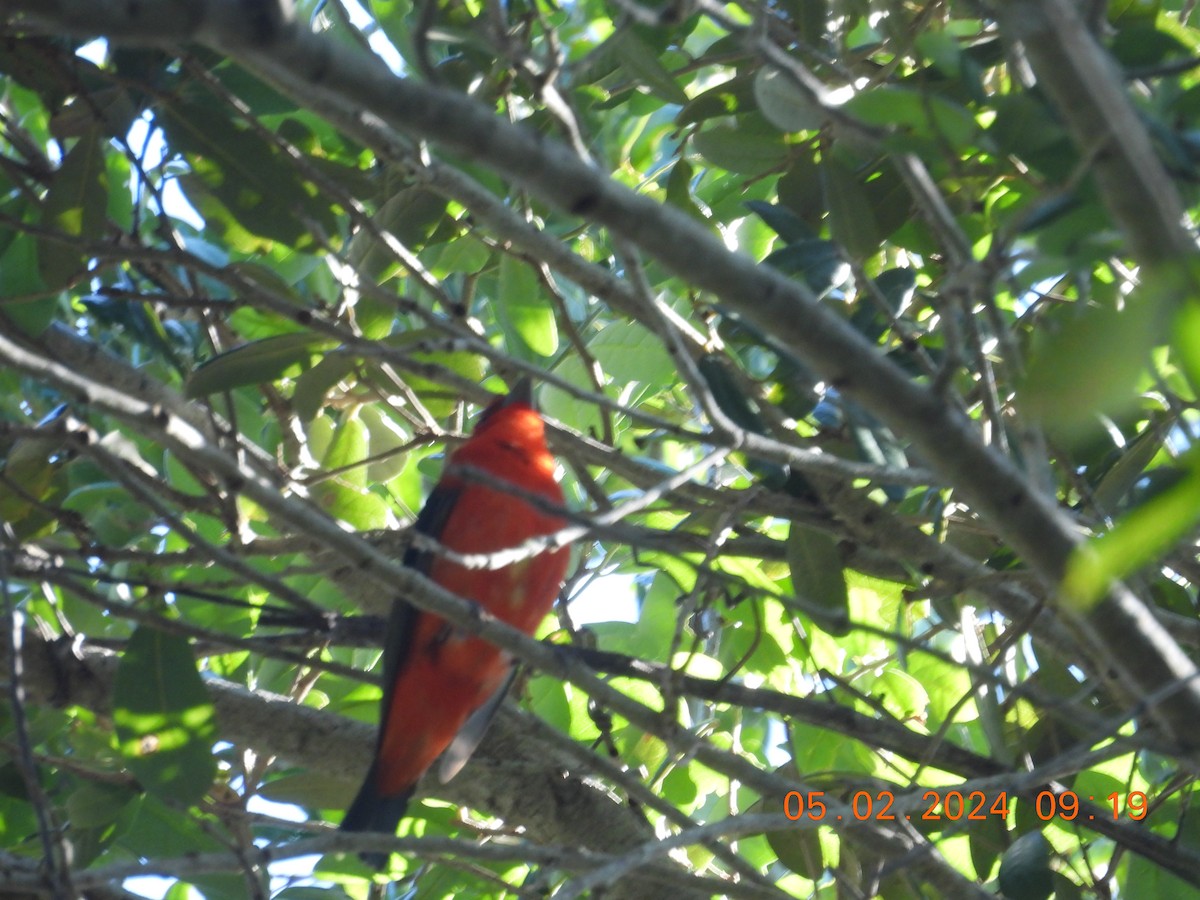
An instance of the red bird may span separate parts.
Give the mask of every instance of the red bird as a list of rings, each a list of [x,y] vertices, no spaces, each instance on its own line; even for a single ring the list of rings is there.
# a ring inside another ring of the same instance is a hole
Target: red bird
[[[440,755],[442,781],[454,776],[473,751],[506,690],[513,663],[504,652],[482,639],[457,632],[451,624],[397,597],[389,620],[384,644],[384,691],[375,757],[364,782],[340,825],[341,830],[394,833],[420,778]],[[473,480],[461,470],[467,466],[561,507],[564,498],[555,478],[556,463],[545,443],[544,422],[533,405],[530,382],[523,378],[506,397],[498,398],[484,412],[470,438],[450,455],[446,468],[418,517],[414,528],[457,554],[488,554],[517,547],[532,537],[553,533],[565,525],[564,520],[504,490]],[[518,561],[501,569],[468,569],[436,553],[413,546],[403,561],[439,585],[531,635],[549,612],[563,584],[569,553],[566,547]],[[386,854],[364,853],[361,858],[379,869],[386,863]]]

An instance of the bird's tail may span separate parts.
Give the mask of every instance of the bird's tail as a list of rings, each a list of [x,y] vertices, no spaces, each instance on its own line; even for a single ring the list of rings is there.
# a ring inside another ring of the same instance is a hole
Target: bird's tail
[[[414,787],[410,787],[401,793],[389,796],[382,796],[377,788],[376,768],[373,764],[366,777],[361,788],[340,823],[339,830],[354,832],[378,832],[394,836],[400,820],[404,817],[409,802],[414,792]],[[367,864],[378,870],[385,867],[389,854],[380,852],[363,852],[358,855]]]

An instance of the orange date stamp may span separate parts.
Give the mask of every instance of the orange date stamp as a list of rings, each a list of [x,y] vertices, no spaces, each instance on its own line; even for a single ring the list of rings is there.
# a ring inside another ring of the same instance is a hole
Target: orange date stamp
[[[861,790],[854,792],[847,801],[847,813],[832,813],[826,801],[826,791],[790,791],[784,796],[783,812],[789,820],[830,821],[895,821],[899,819],[925,821],[982,821],[992,817],[1007,818],[1010,810],[1010,795],[1005,790],[991,794],[980,791],[938,790],[928,789],[921,794],[919,808],[911,812],[901,812],[896,809],[897,796],[890,790],[869,791]],[[1105,815],[1098,807],[1085,805],[1074,791],[1043,790],[1034,797],[1034,806],[1037,817],[1044,822],[1058,817],[1067,821],[1094,820]],[[1134,821],[1144,819],[1148,811],[1148,796],[1140,790],[1122,793],[1114,792],[1105,797],[1108,805],[1102,809],[1115,820],[1125,816]],[[1085,801],[1094,802],[1095,796],[1086,796]],[[906,796],[905,801],[910,803],[914,797]]]

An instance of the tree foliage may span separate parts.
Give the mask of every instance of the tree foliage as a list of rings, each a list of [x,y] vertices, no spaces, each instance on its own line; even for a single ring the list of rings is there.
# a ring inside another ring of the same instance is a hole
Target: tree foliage
[[[0,7],[0,496],[7,702],[0,710],[0,886],[60,896],[127,896],[135,874],[171,878],[170,897],[364,897],[371,875],[349,850],[392,849],[392,896],[654,896],[962,898],[1191,897],[1200,889],[1192,769],[1200,734],[1195,526],[1200,514],[1196,387],[1200,382],[1200,288],[1190,216],[1200,199],[1200,32],[1181,0],[1076,5],[1066,0],[884,4],[864,0],[373,2],[7,0]],[[490,620],[401,567],[406,527],[479,406],[522,374],[536,377],[570,507],[574,567],[556,614],[534,641]],[[332,832],[367,763],[377,708],[380,617],[398,594],[498,643],[529,666],[508,706],[469,766],[447,785],[428,777],[398,839]]]

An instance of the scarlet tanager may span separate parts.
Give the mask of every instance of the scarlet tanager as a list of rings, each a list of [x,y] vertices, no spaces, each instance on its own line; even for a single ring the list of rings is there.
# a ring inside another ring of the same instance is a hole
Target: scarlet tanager
[[[442,781],[454,776],[473,751],[505,691],[512,668],[511,658],[487,641],[456,631],[452,625],[397,598],[389,618],[384,645],[384,689],[375,757],[362,786],[339,826],[342,830],[394,833],[420,778],[440,755]],[[460,555],[487,554],[514,548],[531,538],[555,532],[565,524],[561,518],[493,484],[485,484],[463,471],[466,466],[561,507],[564,498],[555,478],[555,460],[545,444],[544,422],[533,405],[530,383],[523,378],[506,397],[498,398],[484,411],[471,437],[450,455],[444,473],[416,519],[415,530]],[[479,605],[482,609],[531,635],[542,622],[562,587],[569,556],[567,547],[531,556],[499,569],[467,568],[432,550],[411,546],[403,561],[442,587]],[[386,863],[386,853],[364,853],[361,858],[379,869]]]

